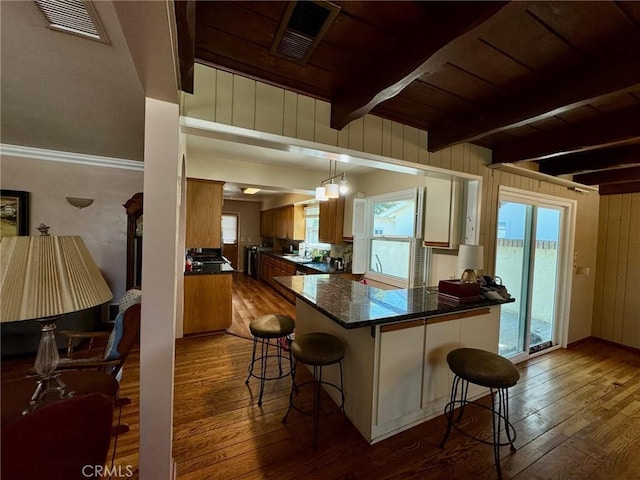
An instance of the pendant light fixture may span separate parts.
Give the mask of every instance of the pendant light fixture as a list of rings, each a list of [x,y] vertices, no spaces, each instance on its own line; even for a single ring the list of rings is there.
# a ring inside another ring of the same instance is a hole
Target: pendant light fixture
[[[321,186],[316,188],[315,199],[319,201],[328,201],[328,199],[326,195],[326,190],[324,186]]]
[[[336,168],[337,166],[336,161],[330,160],[329,171],[329,177],[321,182],[320,186],[316,188],[315,199],[319,201],[327,201],[330,199],[337,199],[341,195],[345,195],[348,191],[348,186],[344,172],[336,173]],[[335,179],[341,176],[340,184],[335,183]]]
[[[330,199],[334,199],[339,197],[339,185],[334,182],[336,176],[335,173],[335,161],[330,160],[329,177],[330,182],[325,186],[326,192],[326,197]]]

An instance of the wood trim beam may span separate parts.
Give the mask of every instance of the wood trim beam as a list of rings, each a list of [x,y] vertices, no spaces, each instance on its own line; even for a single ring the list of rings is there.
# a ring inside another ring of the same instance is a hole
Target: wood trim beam
[[[586,67],[522,91],[504,97],[491,99],[473,110],[457,114],[440,127],[436,126],[429,130],[428,148],[431,153],[458,143],[473,141],[508,129],[522,126],[590,103],[607,96],[629,91],[640,85],[640,58],[621,64],[590,63]]]
[[[539,171],[551,175],[559,175],[586,172],[627,165],[640,164],[640,144],[633,144],[619,147],[612,149],[605,149],[572,154],[554,158],[541,162],[540,163]]]
[[[640,139],[638,128],[640,124],[640,108],[635,107],[592,118],[585,121],[550,130],[540,131],[531,135],[494,147],[492,163],[513,163],[528,160],[540,160],[570,153],[604,148],[631,143],[637,143]]]
[[[602,195],[625,194],[626,193],[640,193],[640,181],[636,182],[618,183],[607,184],[600,186],[599,190],[599,194]]]
[[[174,2],[176,21],[178,54],[179,62],[179,71],[180,75],[178,88],[185,92],[194,94],[194,74],[195,50],[196,0],[177,0]]]
[[[574,176],[573,181],[587,185],[598,185],[614,183],[623,183],[635,181],[640,181],[640,166],[634,167],[613,169],[582,174]]]
[[[473,30],[506,6],[509,2],[464,2],[464,6],[455,5],[450,8],[443,4],[438,5],[441,15],[433,15],[430,22],[418,31],[413,32],[404,39],[404,48],[396,48],[392,54],[382,58],[378,58],[364,71],[347,82],[347,86],[332,99],[331,118],[331,127],[340,130],[353,120],[363,116],[381,103],[395,96],[413,81],[445,63],[446,59],[442,52],[443,48],[458,38],[471,34]]]

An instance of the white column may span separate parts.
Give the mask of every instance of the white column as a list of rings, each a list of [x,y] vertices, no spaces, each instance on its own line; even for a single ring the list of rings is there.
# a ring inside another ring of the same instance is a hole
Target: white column
[[[174,360],[174,339],[176,316],[176,298],[183,293],[177,291],[177,276],[183,273],[177,269],[180,194],[179,181],[182,165],[179,155],[179,105],[149,98],[145,100],[144,184],[144,228],[143,237],[142,280],[143,302],[141,325],[140,386],[140,433],[139,466],[141,479],[166,480],[173,478],[172,439]]]

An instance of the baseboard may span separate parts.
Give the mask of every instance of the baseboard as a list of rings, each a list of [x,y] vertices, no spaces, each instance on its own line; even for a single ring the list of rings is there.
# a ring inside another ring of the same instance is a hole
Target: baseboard
[[[602,343],[635,353],[640,355],[640,348],[633,347],[622,344],[608,340],[593,336],[589,336],[584,338],[568,344],[566,348],[573,348],[582,344],[593,341]]]

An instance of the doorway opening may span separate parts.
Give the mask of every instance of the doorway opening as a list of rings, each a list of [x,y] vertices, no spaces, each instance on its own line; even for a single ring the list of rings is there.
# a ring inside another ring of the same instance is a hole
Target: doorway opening
[[[223,247],[222,252],[223,256],[229,260],[234,269],[238,270],[238,234],[239,216],[236,212],[235,214],[224,213],[222,216],[222,235]]]

